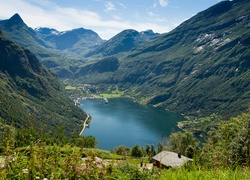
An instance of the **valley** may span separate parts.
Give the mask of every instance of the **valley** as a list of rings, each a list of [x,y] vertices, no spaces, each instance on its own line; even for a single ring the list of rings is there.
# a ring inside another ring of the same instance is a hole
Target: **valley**
[[[31,28],[22,18],[22,14],[15,13],[8,19],[0,20],[0,179],[48,179],[110,179],[114,177],[123,179],[165,179],[170,176],[180,180],[187,175],[193,179],[219,179],[223,173],[225,179],[240,177],[248,180],[250,176],[250,112],[250,0],[233,0],[231,1],[221,1],[209,8],[194,15],[169,32],[159,34],[151,30],[139,31],[132,29],[125,29],[109,39],[104,41],[95,31],[83,27],[62,31],[47,27]],[[184,166],[179,169],[168,167],[154,167],[148,171],[138,166],[140,162],[152,163],[153,157],[162,151],[178,152],[178,158],[185,156],[192,159],[192,166]],[[106,165],[95,161],[100,157],[110,162]]]
[[[81,28],[60,32],[55,29],[43,27],[32,29],[28,27],[18,14],[13,15],[10,19],[0,21],[0,28],[16,42],[32,50],[44,66],[55,72],[62,82],[67,80],[69,85],[88,84],[92,87],[86,92],[82,91],[84,96],[92,94],[105,96],[132,97],[139,103],[152,106],[182,114],[189,119],[203,118],[215,113],[226,118],[238,115],[247,110],[249,106],[250,89],[249,74],[249,15],[248,11],[249,1],[231,1],[221,2],[194,16],[170,32],[163,34],[155,33],[151,30],[140,32],[130,29],[125,30],[108,40],[103,40],[92,30]],[[24,38],[18,38],[21,33]]]

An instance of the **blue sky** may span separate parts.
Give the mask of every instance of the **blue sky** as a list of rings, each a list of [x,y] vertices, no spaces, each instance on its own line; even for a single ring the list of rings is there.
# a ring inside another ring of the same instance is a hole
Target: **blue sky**
[[[221,0],[0,0],[0,19],[9,19],[13,14],[18,13],[29,27],[35,28],[38,27],[47,27],[54,28],[60,31],[70,30],[81,27],[92,30],[98,33],[100,37],[107,40],[115,35],[125,29],[133,29],[140,31],[151,29],[155,32],[161,33],[168,32],[173,29],[181,23],[201,11],[202,11],[219,2]]]

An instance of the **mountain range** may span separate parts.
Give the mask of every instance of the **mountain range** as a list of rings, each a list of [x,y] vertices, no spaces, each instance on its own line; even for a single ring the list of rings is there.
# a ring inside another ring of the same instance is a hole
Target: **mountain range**
[[[89,29],[79,28],[60,32],[52,28],[41,27],[33,29],[27,26],[22,19],[19,14],[15,14],[9,19],[0,21],[0,28],[15,42],[29,49],[41,60],[42,64],[56,72],[60,78],[72,77],[75,71],[71,69],[78,69],[78,66],[85,65],[101,59],[97,54],[101,54],[101,57],[105,56],[118,54],[122,52],[126,52],[149,40],[156,38],[159,34],[149,30],[142,32],[138,32],[134,30],[126,30],[122,32],[108,41],[102,40],[97,33]]]
[[[24,46],[34,52],[45,66],[56,72],[60,78],[70,78],[76,83],[88,83],[96,85],[102,91],[109,93],[109,89],[116,87],[125,94],[135,98],[139,102],[191,116],[205,116],[215,112],[222,114],[237,114],[248,109],[250,94],[250,73],[249,69],[250,63],[249,59],[250,55],[249,47],[250,37],[250,15],[249,11],[250,5],[249,0],[236,0],[232,1],[223,1],[197,14],[168,33],[158,34],[151,31],[138,32],[128,28],[107,41],[102,40],[94,31],[81,28],[63,32],[48,28],[38,28],[33,30],[26,25],[18,14],[7,20],[0,21],[0,28],[14,41]]]
[[[82,81],[89,83],[101,84],[102,90],[111,89],[109,86],[118,86],[120,90],[140,101],[147,104],[181,113],[188,116],[202,116],[214,113],[234,115],[248,109],[250,96],[250,46],[250,28],[249,24],[250,16],[249,12],[250,2],[246,0],[237,0],[233,1],[223,1],[196,15],[183,23],[171,32],[163,34],[154,40],[147,42],[136,48],[130,51],[123,56],[119,58],[119,66],[115,72],[103,72],[96,75],[96,71],[92,71],[83,67],[85,73],[80,76],[76,73],[77,77]],[[103,86],[105,81],[106,87]]]

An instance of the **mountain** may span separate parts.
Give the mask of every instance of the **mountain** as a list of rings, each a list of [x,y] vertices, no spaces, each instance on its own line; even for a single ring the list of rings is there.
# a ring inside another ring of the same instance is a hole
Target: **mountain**
[[[249,11],[250,5],[250,1],[246,0],[236,0],[232,1],[223,1],[199,13],[183,23],[171,32],[160,35],[157,39],[145,43],[119,58],[120,65],[115,72],[103,72],[96,74],[96,69],[91,76],[92,69],[85,69],[90,73],[78,78],[83,82],[90,82],[101,85],[103,89],[113,89],[108,86],[117,86],[120,90],[134,97],[141,102],[173,111],[181,113],[188,116],[201,116],[208,115],[215,112],[225,115],[227,114],[234,115],[246,110],[249,106],[250,92],[250,25],[250,15]],[[126,35],[139,36],[135,31],[127,31]],[[114,53],[103,49],[102,53]]]
[[[23,46],[28,48],[34,52],[35,52],[35,54],[41,57],[45,57],[46,56],[51,55],[51,53],[50,51],[49,53],[47,48],[50,48],[49,44],[48,44],[41,38],[40,38],[32,28],[30,28],[24,23],[19,14],[14,14],[10,19],[1,21],[0,24],[0,29],[1,29],[15,42]]]
[[[64,69],[65,63],[68,59],[69,58],[64,57],[55,49],[47,42],[35,31],[31,28],[26,25],[22,19],[19,14],[14,14],[11,18],[6,20],[0,21],[0,29],[11,38],[14,42],[23,46],[29,49],[30,50],[41,60],[42,64],[58,73]],[[69,76],[73,73],[68,72]]]
[[[104,56],[109,56],[124,52],[127,52],[150,40],[157,38],[160,35],[157,33],[155,33],[151,30],[150,30],[139,32],[135,30],[129,29],[128,29],[119,33],[115,36],[109,40],[105,42],[101,45],[95,50],[87,54],[86,57],[92,56],[98,54],[100,54]]]
[[[84,54],[98,46],[99,46],[105,41],[100,38],[98,34],[91,30],[80,28],[67,31],[60,32],[54,29],[48,28],[38,28],[34,30],[47,42],[48,42],[53,45],[54,48],[60,50],[66,51],[68,53],[74,53],[75,55],[80,54],[84,55]]]
[[[91,75],[92,76],[94,74],[98,74],[106,72],[112,72],[116,71],[119,67],[120,64],[118,58],[114,57],[107,57],[95,63],[91,64],[88,65],[80,68],[79,71],[76,72],[74,77],[77,78],[87,75]],[[88,82],[91,83],[92,81]]]
[[[125,30],[114,37],[107,42],[101,39],[97,33],[89,29],[79,28],[61,32],[55,29],[43,27],[33,29],[27,26],[21,18],[19,14],[15,14],[9,19],[0,21],[0,28],[15,42],[31,50],[41,61],[43,65],[57,73],[58,77],[63,78],[72,78],[74,73],[80,70],[78,67],[95,62],[102,59],[104,57],[112,55],[118,55],[129,51],[150,40],[157,38],[160,34],[155,33],[151,30],[140,32],[133,30]]]
[[[0,21],[0,28],[15,42],[27,48],[33,52],[41,61],[43,65],[57,73],[59,78],[67,78],[72,77],[73,73],[71,70],[72,65],[74,70],[80,64],[86,63],[84,59],[83,60],[84,55],[90,51],[92,51],[97,47],[104,42],[94,31],[81,28],[75,29],[68,31],[60,32],[54,29],[48,28],[39,28],[33,29],[27,26],[22,19],[19,14],[15,14],[9,19]]]
[[[60,126],[64,127],[67,135],[73,135],[71,134],[75,129],[78,133],[81,130],[82,122],[87,116],[81,109],[75,106],[73,102],[63,95],[60,84],[54,74],[48,70],[44,68],[34,54],[33,54],[28,50],[13,42],[0,30],[0,102],[0,119],[6,123],[11,124],[18,128],[31,125],[32,122],[34,126],[39,129],[45,128],[44,131],[52,133],[52,135],[56,127]]]

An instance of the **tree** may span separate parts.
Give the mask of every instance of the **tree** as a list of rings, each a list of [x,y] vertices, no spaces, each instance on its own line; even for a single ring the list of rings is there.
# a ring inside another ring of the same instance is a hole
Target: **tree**
[[[180,153],[187,157],[192,158],[193,156],[196,152],[198,149],[200,141],[196,139],[191,132],[187,131],[183,133],[181,132],[177,132],[173,133],[170,135],[168,145],[169,143],[169,150],[179,153]]]
[[[136,157],[142,157],[143,154],[141,148],[137,145],[135,145],[131,150],[131,156]]]
[[[245,113],[240,116],[232,118],[228,121],[222,121],[217,128],[209,132],[209,137],[206,144],[203,149],[200,158],[200,163],[204,164],[205,162],[209,166],[217,167],[218,166],[226,166],[234,164],[235,165],[245,165],[250,166],[250,113]]]
[[[161,153],[159,152],[163,151],[164,148],[162,144],[160,143],[158,143],[157,146],[158,146],[157,149],[157,153]]]
[[[15,146],[18,147],[22,147],[27,146],[31,144],[32,141],[33,143],[38,140],[40,136],[39,135],[35,129],[31,126],[26,128],[23,127],[19,129],[16,130],[15,139]]]
[[[150,157],[154,156],[156,153],[155,149],[153,144],[149,145],[147,143],[145,150],[146,155],[148,155]]]
[[[116,147],[111,151],[115,153],[117,153],[115,154],[126,156],[130,149],[127,147],[123,145],[119,145],[121,146]]]
[[[151,156],[157,155],[156,154],[156,153],[154,145],[152,143],[151,148],[151,153],[150,151]]]
[[[63,126],[58,126],[57,128],[56,126],[55,132],[54,134],[57,141],[57,144],[65,145],[66,144],[70,141],[69,140],[66,136],[65,133],[65,127]]]
[[[151,146],[147,144],[145,150],[147,155],[150,156],[151,154],[150,147]]]
[[[91,136],[87,136],[85,137],[84,138],[84,147],[89,148],[94,148],[98,143],[95,138],[96,137]]]
[[[78,147],[84,147],[84,137],[82,136],[76,136],[78,137],[73,137],[72,144]]]
[[[13,127],[6,124],[4,124],[0,123],[0,153],[2,153],[7,150],[13,147],[14,145],[14,140],[15,128],[13,128]]]

